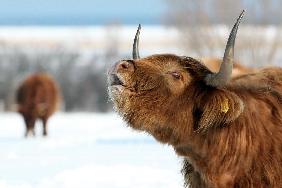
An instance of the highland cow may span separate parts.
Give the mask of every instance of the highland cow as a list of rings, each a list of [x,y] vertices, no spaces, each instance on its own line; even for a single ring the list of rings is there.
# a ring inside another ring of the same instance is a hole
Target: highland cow
[[[137,31],[133,46],[133,59],[118,61],[109,72],[109,93],[117,111],[132,128],[150,133],[157,141],[171,145],[179,156],[184,156],[183,172],[186,184],[193,188],[228,188],[232,187],[241,188],[252,187],[257,188],[276,187],[282,187],[282,110],[281,106],[282,82],[282,68],[263,69],[254,73],[244,75],[231,79],[234,55],[234,47],[237,30],[243,14],[243,11],[234,26],[229,36],[221,66],[219,72],[214,73],[198,60],[188,57],[166,54],[154,55],[144,58],[140,58],[138,49],[140,26]]]
[[[23,117],[25,122],[26,128],[25,136],[27,137],[30,134],[35,135],[34,127],[37,119],[42,120],[43,126],[43,135],[47,137],[47,122],[49,117],[54,113],[58,106],[59,98],[59,93],[58,88],[55,82],[48,74],[38,73],[28,76],[19,87],[17,91],[17,97],[18,111]]]

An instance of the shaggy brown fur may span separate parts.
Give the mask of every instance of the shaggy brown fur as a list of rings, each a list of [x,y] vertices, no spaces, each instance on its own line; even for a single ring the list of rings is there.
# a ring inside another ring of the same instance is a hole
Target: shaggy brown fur
[[[43,135],[46,136],[47,134],[47,122],[49,117],[54,113],[57,108],[59,100],[59,93],[58,88],[55,82],[49,75],[41,73],[37,73],[39,74],[34,74],[25,79],[23,83],[19,87],[17,93],[18,112],[23,115],[26,126],[26,131],[25,136],[28,136],[29,132],[35,135],[34,129],[35,123],[37,119],[41,119],[43,123]]]
[[[204,65],[195,59],[167,54],[163,54],[135,60],[124,60],[117,63],[110,72],[109,79],[109,93],[117,111],[132,128],[147,132],[159,141],[170,145],[174,148],[177,154],[185,158],[183,168],[186,184],[193,188],[228,188],[232,187],[241,188],[251,187],[255,188],[282,187],[282,110],[281,106],[282,82],[282,68],[270,68],[261,70],[254,73],[236,77],[226,86],[220,89],[206,85],[203,79],[212,72]]]
[[[218,72],[221,64],[222,63],[222,59],[216,58],[209,58],[205,57],[207,58],[201,58],[200,61],[206,65],[208,69],[212,71],[213,72]],[[234,62],[232,74],[232,77],[235,77],[243,74],[252,73],[256,71],[256,69],[254,68],[248,67],[241,64],[237,62]]]

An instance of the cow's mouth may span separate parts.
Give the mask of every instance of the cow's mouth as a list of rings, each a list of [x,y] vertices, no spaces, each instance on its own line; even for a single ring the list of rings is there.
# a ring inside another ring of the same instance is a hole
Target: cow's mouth
[[[110,74],[108,78],[108,83],[110,91],[115,93],[115,92],[119,93],[125,91],[130,92],[131,94],[136,92],[134,87],[132,87],[126,84],[123,80],[123,79],[118,76],[119,75],[114,74]]]
[[[116,74],[111,74],[109,78],[109,85],[112,86],[123,86],[123,83],[120,79]]]

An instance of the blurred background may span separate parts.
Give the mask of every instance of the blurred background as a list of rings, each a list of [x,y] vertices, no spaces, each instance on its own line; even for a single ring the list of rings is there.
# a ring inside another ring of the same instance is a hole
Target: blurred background
[[[112,64],[122,58],[131,58],[133,38],[138,24],[142,24],[140,39],[140,49],[141,57],[156,53],[173,53],[197,58],[208,57],[222,58],[227,37],[234,22],[242,10],[246,10],[245,16],[239,30],[236,44],[235,57],[241,64],[253,67],[280,65],[282,58],[281,52],[282,44],[281,28],[282,18],[282,0],[156,0],[79,0],[0,0],[0,112],[0,147],[2,151],[0,158],[0,187],[9,188],[21,187],[25,188],[36,187],[56,188],[97,187],[101,188],[110,187],[147,187],[182,187],[181,161],[168,146],[162,146],[145,134],[137,133],[127,128],[125,124],[114,112],[107,94],[107,71]],[[38,135],[36,139],[23,139],[24,126],[22,118],[16,113],[15,94],[18,86],[27,75],[43,70],[53,76],[61,89],[62,101],[60,112],[53,116],[49,123],[50,136],[44,139]]]
[[[246,9],[246,14],[239,32],[236,47],[236,57],[243,64],[250,66],[272,65],[279,64],[281,57],[279,50],[281,46],[281,29],[282,13],[280,9],[282,0],[257,1],[245,0],[234,1],[216,0],[180,0],[176,2],[172,0],[139,1],[123,0],[119,1],[107,0],[83,0],[79,2],[72,0],[50,1],[26,0],[20,0],[6,1],[2,0],[0,10],[0,95],[0,110],[5,111],[14,110],[14,93],[20,81],[30,73],[38,71],[46,71],[55,77],[61,88],[63,97],[63,103],[62,110],[67,112],[80,111],[106,112],[113,110],[107,98],[106,71],[110,65],[122,58],[130,57],[132,43],[136,28],[140,22],[143,26],[140,44],[140,50],[143,56],[155,53],[173,53],[195,57],[222,57],[227,36],[230,28],[242,9]]]

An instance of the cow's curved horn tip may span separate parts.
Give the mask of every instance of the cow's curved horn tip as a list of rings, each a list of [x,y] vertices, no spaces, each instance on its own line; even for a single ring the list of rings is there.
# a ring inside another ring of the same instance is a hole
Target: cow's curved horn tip
[[[243,9],[239,17],[240,18],[242,18],[244,15],[246,11],[247,10]]]

